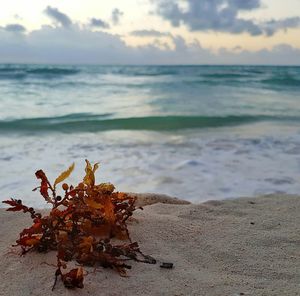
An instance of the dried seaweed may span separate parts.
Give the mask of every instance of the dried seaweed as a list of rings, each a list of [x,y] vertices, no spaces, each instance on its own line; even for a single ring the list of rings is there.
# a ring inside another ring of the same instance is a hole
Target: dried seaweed
[[[24,205],[21,200],[13,199],[2,202],[10,206],[6,211],[22,211],[30,214],[34,225],[23,230],[16,242],[21,248],[23,255],[30,251],[47,252],[53,250],[57,250],[57,267],[53,289],[59,276],[66,288],[83,288],[84,272],[82,266],[100,266],[114,269],[122,276],[126,276],[126,270],[131,268],[127,260],[156,264],[155,259],[142,253],[137,242],[132,242],[129,233],[126,222],[136,209],[135,204],[136,198],[120,192],[115,192],[114,185],[107,183],[95,184],[95,173],[99,166],[96,162],[93,166],[86,159],[85,175],[82,182],[75,186],[62,183],[63,195],[57,195],[57,185],[65,180],[73,172],[74,164],[57,177],[52,186],[42,169],[34,173],[41,182],[40,186],[33,190],[39,189],[40,193],[47,203],[53,205],[49,215],[43,216],[32,208]],[[71,261],[75,261],[81,266],[70,270],[66,264]]]

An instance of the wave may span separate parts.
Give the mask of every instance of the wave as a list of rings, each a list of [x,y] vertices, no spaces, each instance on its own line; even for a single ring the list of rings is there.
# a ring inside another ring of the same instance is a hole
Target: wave
[[[300,67],[262,67],[240,66],[150,66],[90,66],[44,65],[0,64],[0,79],[10,79],[20,80],[26,78],[59,78],[79,74],[77,73],[92,75],[117,75],[132,77],[151,77],[156,80],[155,77],[166,76],[174,77],[173,82],[187,78],[189,80],[193,78],[200,79],[203,83],[218,84],[223,83],[225,84],[234,82],[242,85],[248,81],[271,86],[300,86]]]
[[[205,74],[201,74],[200,77],[203,77],[209,79],[221,79],[219,80],[226,79],[236,79],[248,77],[249,75],[245,74],[247,73],[219,73]]]
[[[58,68],[37,68],[35,69],[30,69],[26,70],[26,73],[30,74],[43,75],[71,75],[76,74],[80,71],[76,69]]]
[[[95,115],[85,114],[73,114],[59,117],[21,119],[9,121],[0,121],[0,132],[64,132],[72,133],[81,132],[94,132],[112,130],[140,130],[163,131],[199,128],[209,128],[228,127],[267,121],[281,121],[300,122],[300,117],[289,117],[260,115],[230,116],[156,116],[144,117],[122,118],[110,118],[112,114]]]
[[[19,79],[26,78],[27,76],[31,77],[32,76],[42,78],[57,77],[69,75],[73,75],[78,73],[81,71],[77,68],[71,67],[63,67],[61,66],[57,67],[51,66],[47,66],[13,65],[8,65],[6,66],[1,66],[0,69],[0,79]]]
[[[300,79],[297,79],[291,76],[286,76],[282,77],[278,76],[279,77],[275,77],[268,79],[267,79],[260,81],[264,84],[266,84],[274,86],[283,87],[281,86],[296,87],[300,87]]]
[[[16,72],[12,72],[6,73],[4,74],[0,72],[0,80],[20,80],[26,78],[26,73],[18,72],[20,73]]]
[[[172,67],[166,66],[113,66],[109,67],[105,66],[101,66],[97,69],[97,73],[104,74],[112,74],[133,77],[154,76],[169,76],[167,75],[175,76],[182,73],[180,67],[176,66],[170,66]]]

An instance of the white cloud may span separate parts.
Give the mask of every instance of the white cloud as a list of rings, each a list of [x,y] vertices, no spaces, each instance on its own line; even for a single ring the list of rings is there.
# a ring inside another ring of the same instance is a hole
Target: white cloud
[[[90,26],[82,26],[71,20],[68,16],[54,8],[47,7],[48,15],[55,19],[57,26],[44,26],[37,30],[26,33],[26,29],[22,25],[12,24],[0,28],[0,63],[12,62],[33,63],[90,64],[204,64],[300,64],[300,50],[284,44],[276,46],[271,50],[264,49],[256,52],[246,51],[239,47],[232,50],[221,49],[218,53],[214,53],[207,49],[203,48],[197,40],[188,44],[183,37],[153,30],[139,30],[131,33],[137,36],[152,36],[157,38],[151,45],[136,47],[128,46],[118,35],[102,32],[92,32]],[[256,6],[253,1],[243,2],[232,0],[243,9]],[[172,48],[158,39],[163,36],[167,36],[172,40],[174,45]],[[95,19],[94,24],[102,25],[99,19]],[[290,26],[295,22],[291,20]]]
[[[263,50],[255,52],[251,52],[240,49],[231,51],[223,49],[216,54],[204,48],[196,41],[188,45],[181,36],[174,36],[173,40],[175,47],[172,49],[167,46],[163,48],[155,44],[136,48],[128,46],[121,40],[119,36],[101,32],[93,32],[88,29],[74,25],[70,28],[45,26],[38,30],[24,34],[16,34],[0,28],[0,37],[1,41],[0,50],[0,62],[56,63],[70,63],[74,64],[79,63],[113,64],[221,64],[225,63],[234,64],[300,64],[300,50],[287,45],[281,45],[273,48],[273,50]]]

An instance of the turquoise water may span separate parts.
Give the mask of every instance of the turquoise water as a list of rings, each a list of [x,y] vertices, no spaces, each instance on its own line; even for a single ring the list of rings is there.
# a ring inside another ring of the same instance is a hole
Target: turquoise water
[[[283,118],[299,116],[300,67],[290,67],[202,66],[183,66],[179,67],[155,66],[148,67],[68,66],[0,65],[1,109],[0,113],[1,129],[4,124],[9,128],[7,121],[12,121],[12,125],[17,124],[14,120],[27,119],[35,119],[34,125],[38,127],[48,125],[50,131],[52,122],[62,123],[59,128],[74,122],[88,122],[95,129],[95,120],[99,120],[98,129],[108,123],[102,119],[113,121],[124,117],[130,126],[130,118],[139,118],[142,125],[150,130],[148,117],[158,117],[164,130],[164,122],[169,121],[175,116],[186,117],[179,122],[175,117],[172,127],[180,128],[180,122],[183,127],[199,127],[199,124],[186,126],[187,117],[211,117],[216,120],[217,125],[227,125],[226,117],[229,122],[234,123],[232,116],[237,116],[236,124],[258,119],[263,116]],[[248,120],[242,120],[246,116],[253,116]],[[118,129],[122,128],[122,124],[116,124]],[[23,125],[22,120],[15,130]],[[211,126],[213,120],[208,119]],[[58,128],[53,124],[53,129]],[[110,128],[115,128],[112,123]]]
[[[78,166],[72,181],[78,181],[85,157],[104,164],[98,181],[113,181],[119,190],[166,193],[198,202],[205,200],[275,192],[300,193],[300,67],[228,66],[65,66],[43,65],[0,65],[0,195],[2,199],[13,195],[22,198],[19,192],[25,193],[25,198],[40,207],[39,199],[30,189],[36,185],[34,174],[36,169],[43,168],[54,178],[65,167],[75,160]]]

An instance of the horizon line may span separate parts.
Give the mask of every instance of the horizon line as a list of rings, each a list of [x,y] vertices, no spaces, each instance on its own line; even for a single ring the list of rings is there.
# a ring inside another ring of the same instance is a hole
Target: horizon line
[[[272,64],[274,63],[266,64],[255,64],[237,63],[229,64],[231,63],[225,64],[227,63],[215,64],[188,64],[190,63],[184,64],[160,64],[156,63],[152,64],[129,64],[123,63],[119,64],[107,63],[109,64],[93,63],[61,63],[33,62],[1,62],[0,60],[0,65],[40,65],[63,66],[90,66],[119,67],[123,66],[126,67],[145,67],[158,66],[173,67],[171,66],[178,67],[205,67],[210,66],[214,67],[231,66],[245,66],[252,67],[250,66],[257,67],[257,66],[264,67],[300,67],[300,64]]]

